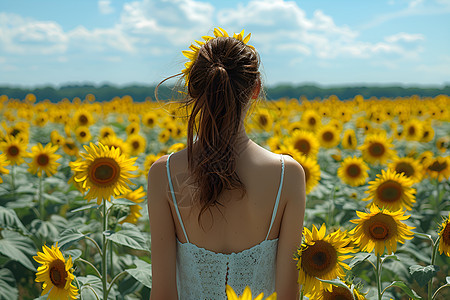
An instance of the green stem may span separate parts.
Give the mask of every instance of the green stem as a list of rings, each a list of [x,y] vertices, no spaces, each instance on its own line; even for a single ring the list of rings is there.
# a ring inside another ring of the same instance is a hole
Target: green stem
[[[304,296],[303,295],[303,288],[302,286],[300,297],[301,300],[303,300]]]
[[[110,267],[110,275],[112,279],[114,275],[113,260],[113,243],[109,243],[109,251]]]
[[[107,248],[107,242],[105,234],[104,234],[107,229],[107,220],[106,201],[108,200],[103,199],[103,207],[102,205],[103,211],[103,219],[102,217],[103,223],[102,242],[103,246],[102,247],[103,251],[102,256],[102,274],[103,294],[103,300],[107,300],[107,293],[108,295],[107,286],[107,268],[106,261],[107,251],[106,246]]]
[[[436,241],[437,242],[432,242],[432,252],[431,265],[434,265],[436,257],[436,254],[440,239],[440,237],[438,237]],[[431,278],[428,284],[428,300],[432,300],[432,284],[433,278]]]
[[[381,258],[379,254],[377,254],[376,274],[377,289],[378,293],[378,300],[380,300],[382,299],[381,282]]]
[[[40,219],[43,220],[44,220],[45,216],[45,209],[43,201],[43,176],[45,176],[41,174],[41,176],[39,176],[39,188],[38,193],[39,193],[38,197],[39,205],[39,209]]]
[[[89,285],[85,285],[81,288],[85,289],[83,288],[87,288],[91,289],[95,296],[97,300],[100,300],[99,297],[94,289]],[[80,294],[81,296],[81,291]]]
[[[100,247],[96,241],[88,236],[85,236],[85,238],[89,240],[94,243],[94,244],[99,252],[99,253],[102,257],[103,254],[101,253],[103,253],[101,249],[100,248]]]
[[[90,262],[81,258],[78,258],[77,261],[79,261],[83,262],[92,267],[99,277],[100,278],[102,277],[100,273],[96,267]]]
[[[126,271],[122,271],[122,272],[115,276],[112,280],[110,284],[108,289],[107,294],[108,295],[113,285],[118,278],[123,275],[127,273]]]

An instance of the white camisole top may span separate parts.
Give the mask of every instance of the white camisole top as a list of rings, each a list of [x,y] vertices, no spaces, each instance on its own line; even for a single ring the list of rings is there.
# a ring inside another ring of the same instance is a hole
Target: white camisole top
[[[176,275],[177,280],[178,300],[198,300],[202,299],[221,300],[226,300],[226,284],[230,285],[238,295],[242,294],[246,286],[250,286],[253,296],[263,292],[266,297],[270,295],[275,291],[276,258],[278,245],[278,239],[267,240],[277,213],[284,177],[284,157],[280,155],[282,169],[280,182],[276,198],[268,232],[264,241],[248,249],[235,253],[226,254],[214,252],[197,246],[189,241],[177,204],[170,173],[169,160],[172,152],[167,159],[166,168],[172,198],[179,221],[187,242],[182,244],[177,238]]]

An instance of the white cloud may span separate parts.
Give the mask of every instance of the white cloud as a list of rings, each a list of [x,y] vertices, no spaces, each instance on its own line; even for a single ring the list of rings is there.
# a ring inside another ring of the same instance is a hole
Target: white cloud
[[[68,33],[71,45],[71,49],[80,49],[86,52],[109,52],[112,50],[117,50],[121,52],[126,52],[131,53],[135,51],[133,44],[129,37],[116,27],[103,29],[98,28],[91,30],[86,29],[84,26],[79,26]]]
[[[67,48],[67,37],[62,28],[58,23],[50,21],[37,21],[32,19],[24,18],[16,14],[4,13],[0,13],[0,49],[8,53],[29,54],[27,53],[46,54],[63,53]]]
[[[387,42],[394,43],[400,41],[409,42],[413,42],[423,40],[426,38],[421,34],[410,34],[402,32],[386,37],[385,39]]]
[[[114,12],[114,8],[111,5],[111,0],[99,0],[98,3],[98,7],[101,14],[110,14]]]

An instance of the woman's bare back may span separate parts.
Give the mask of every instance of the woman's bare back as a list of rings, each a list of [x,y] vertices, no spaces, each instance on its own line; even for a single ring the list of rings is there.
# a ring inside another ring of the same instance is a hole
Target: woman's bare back
[[[200,208],[195,202],[195,195],[193,186],[189,182],[190,177],[187,171],[187,151],[181,151],[173,155],[170,160],[170,169],[177,203],[190,242],[198,246],[215,252],[226,253],[239,252],[257,245],[265,239],[268,232],[281,177],[282,167],[280,155],[272,153],[268,151],[249,140],[247,144],[237,158],[236,171],[246,188],[245,195],[239,190],[223,190],[219,202],[223,205],[216,205],[202,215],[200,225],[198,219]],[[281,191],[281,196],[275,219],[269,234],[268,239],[278,238],[282,216],[286,203],[286,198]],[[183,243],[187,242],[175,210],[171,197],[168,197],[173,216],[178,240]]]

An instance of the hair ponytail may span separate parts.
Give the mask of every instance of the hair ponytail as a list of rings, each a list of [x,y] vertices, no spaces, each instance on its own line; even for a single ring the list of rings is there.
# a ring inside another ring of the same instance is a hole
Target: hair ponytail
[[[236,138],[241,125],[242,114],[251,96],[256,84],[259,84],[259,60],[256,53],[243,43],[233,38],[217,38],[203,45],[189,75],[188,92],[189,98],[187,104],[192,104],[192,110],[188,122],[188,139],[187,146],[189,167],[194,180],[197,184],[197,192],[196,196],[202,208],[198,217],[199,223],[202,214],[213,205],[220,204],[218,199],[223,190],[239,189],[245,194],[245,187],[235,170],[237,154],[235,150]]]

